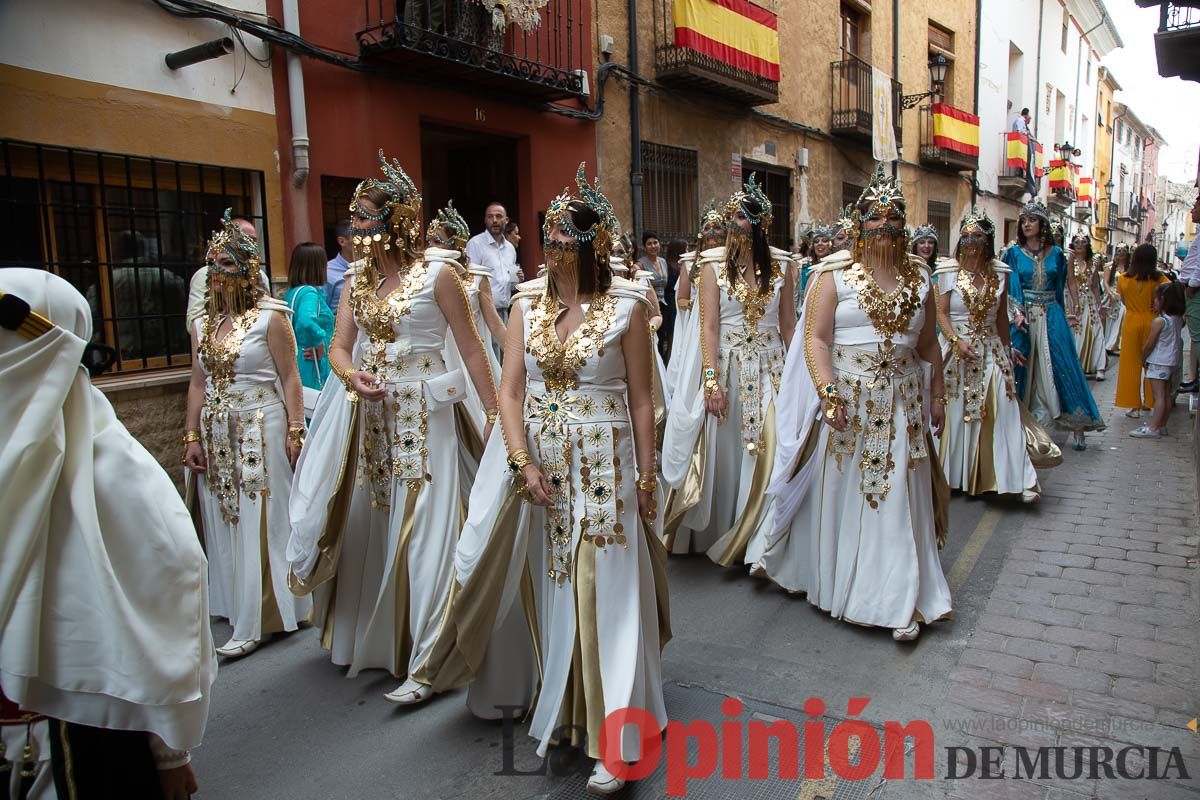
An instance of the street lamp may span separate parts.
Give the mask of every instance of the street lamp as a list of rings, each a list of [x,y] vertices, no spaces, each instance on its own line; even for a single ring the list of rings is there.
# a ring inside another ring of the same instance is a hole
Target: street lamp
[[[932,90],[926,92],[902,96],[902,109],[907,110],[915,107],[922,100],[936,95],[940,97],[943,93],[949,62],[943,54],[938,52],[931,57],[928,63],[929,73]]]

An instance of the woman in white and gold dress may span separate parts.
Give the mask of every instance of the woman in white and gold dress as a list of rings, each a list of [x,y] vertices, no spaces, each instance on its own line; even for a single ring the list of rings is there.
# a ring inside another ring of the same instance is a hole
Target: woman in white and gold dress
[[[1027,425],[1035,429],[1034,449],[1040,446],[1062,456],[1043,429],[1023,410],[1017,397],[1010,352],[1007,294],[1008,266],[995,258],[995,226],[985,212],[975,208],[960,222],[955,258],[944,261],[936,272],[938,283],[938,323],[942,333],[946,398],[946,423],[940,439],[939,455],[949,486],[972,495],[988,492],[1020,495],[1027,504],[1039,498],[1037,474],[1027,446]]]
[[[1124,273],[1128,266],[1131,254],[1130,243],[1122,242],[1115,245],[1113,260],[1102,269],[1103,279],[1102,283],[1103,305],[1106,310],[1105,321],[1105,349],[1107,353],[1115,355],[1119,352],[1122,326],[1124,320],[1125,310],[1120,294],[1116,290],[1117,276]]]
[[[1107,358],[1104,321],[1107,312],[1102,313],[1098,267],[1093,256],[1090,237],[1085,233],[1080,233],[1072,238],[1068,258],[1075,280],[1075,293],[1071,300],[1074,310],[1074,320],[1071,325],[1078,355],[1086,377],[1104,380]]]
[[[791,351],[780,397],[781,415],[778,451],[769,495],[774,496],[775,525],[760,563],[770,577],[789,591],[806,592],[811,603],[848,622],[892,629],[896,641],[916,639],[920,622],[940,620],[951,612],[950,593],[937,553],[946,518],[946,493],[928,424],[940,430],[944,415],[941,357],[935,332],[935,291],[923,261],[907,253],[904,197],[894,178],[886,176],[881,164],[857,205],[861,228],[850,265],[834,259],[813,271],[804,314],[803,347]],[[925,364],[932,366],[931,386],[926,389]]]
[[[463,284],[472,318],[494,376],[500,376],[500,364],[493,347],[493,334],[498,332],[499,337],[498,345],[503,346],[504,325],[494,307],[488,281],[489,272],[484,267],[469,264],[465,250],[470,237],[470,229],[451,201],[446,208],[440,209],[427,228],[424,258],[427,263],[442,262],[454,268]],[[473,383],[468,382],[466,400],[457,408],[467,413],[476,431],[481,433],[486,424],[486,408]],[[444,355],[449,370],[465,368],[452,333],[448,330]],[[462,488],[468,493],[471,486],[467,485]],[[482,442],[476,450],[482,453]]]
[[[291,502],[292,536],[288,546],[293,591],[301,595],[316,590],[314,620],[335,664],[349,665],[349,677],[364,669],[385,669],[395,676],[408,675],[426,660],[444,617],[453,579],[453,553],[462,518],[462,448],[469,447],[474,436],[460,428],[453,406],[467,396],[465,370],[448,368],[444,355],[448,333],[452,333],[471,381],[487,409],[486,437],[496,413],[494,381],[486,354],[474,327],[467,296],[455,268],[444,262],[427,262],[419,255],[421,194],[397,162],[389,163],[379,151],[384,180],[368,179],[358,185],[351,207],[355,247],[362,256],[348,271],[329,355],[331,369],[341,381],[327,381],[314,414],[310,439],[298,464]],[[397,690],[386,698],[401,703],[405,694]]]
[[[607,262],[615,220],[606,198],[585,180],[582,164],[576,178],[581,197],[573,199],[566,190],[550,204],[545,225],[547,272],[514,296],[500,400],[502,427],[488,442],[455,558],[457,589],[445,628],[425,669],[415,675],[413,702],[472,681],[467,704],[479,716],[496,718],[499,705],[532,708],[530,732],[542,756],[564,731],[598,761],[588,787],[608,794],[625,783],[605,766],[639,758],[641,742],[631,727],[609,753],[600,752],[603,719],[620,708],[646,711],[659,732],[666,724],[661,681],[661,648],[669,637],[664,549],[658,538],[655,446],[650,374],[653,358],[648,334],[649,300],[639,285],[611,275]]]
[[[303,398],[288,307],[265,294],[259,280],[260,259],[257,242],[233,222],[227,209],[221,227],[210,240],[207,254],[209,278],[207,312],[196,321],[192,335],[192,374],[188,394],[184,463],[188,471],[188,502],[209,557],[209,594],[211,614],[227,618],[234,629],[230,640],[215,651],[226,658],[248,655],[275,632],[294,631],[310,612],[310,600],[292,596],[287,586],[288,564],[285,553],[289,535],[289,501],[293,467],[300,452],[305,432]]]
[[[679,261],[679,273],[676,285],[676,312],[672,342],[673,354],[666,368],[666,385],[674,389],[678,384],[680,371],[685,360],[679,353],[697,334],[697,318],[693,288],[697,283],[700,254],[723,243],[726,237],[724,210],[711,201],[702,212],[697,240],[697,248],[681,255]]]
[[[732,196],[726,205],[727,245],[701,252],[698,274],[699,312],[696,335],[676,350],[676,357],[683,359],[675,401],[667,425],[663,449],[663,476],[673,490],[668,504],[666,542],[673,552],[705,552],[713,561],[724,566],[756,563],[759,534],[766,531],[770,515],[765,490],[771,472],[775,437],[775,394],[783,367],[786,342],[790,341],[795,325],[790,259],[776,255],[766,241],[773,214],[770,202],[752,176],[743,189]]]

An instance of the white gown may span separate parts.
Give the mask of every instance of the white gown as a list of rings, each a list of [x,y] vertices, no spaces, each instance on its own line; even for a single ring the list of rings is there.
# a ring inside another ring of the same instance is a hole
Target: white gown
[[[787,263],[781,260],[774,262],[773,291],[753,329],[748,328],[744,304],[732,295],[724,270],[725,247],[703,251],[699,267],[702,282],[716,281],[720,297],[720,337],[715,363],[729,406],[723,422],[706,412],[703,385],[703,362],[700,344],[701,313],[697,304],[690,330],[695,334],[675,350],[681,362],[677,393],[663,441],[663,477],[673,491],[668,503],[666,544],[674,552],[706,552],[713,561],[724,566],[756,561],[771,514],[764,492],[772,470],[775,436],[775,397],[783,367],[785,351],[780,332],[780,292]],[[698,304],[700,295],[698,286],[693,291]],[[792,298],[784,306],[790,313]]]
[[[775,498],[775,524],[760,563],[770,577],[790,592],[807,592],[809,601],[837,618],[864,625],[901,629],[914,620],[934,621],[951,613],[950,591],[939,561],[932,442],[928,431],[926,369],[915,350],[925,319],[925,301],[932,284],[924,270],[912,289],[920,303],[905,330],[886,340],[859,305],[856,287],[862,268],[855,266],[814,271],[808,282],[834,280],[838,292],[832,356],[838,391],[847,400],[850,425],[841,433],[820,420],[821,404],[805,361],[802,331],[798,331],[790,353],[780,398],[781,407],[798,410],[781,423],[779,451],[769,493]]]
[[[950,296],[949,316],[957,333],[971,344],[980,359],[972,364],[960,359],[948,343],[943,343],[943,364],[947,399],[945,422],[939,448],[940,460],[950,488],[962,490],[971,495],[984,493],[1019,494],[1025,489],[1038,490],[1037,475],[1026,446],[1026,435],[1009,357],[996,329],[996,314],[1001,299],[1007,292],[1008,268],[998,260],[991,265],[997,276],[989,297],[973,301],[974,314],[964,301],[964,283],[971,280],[970,274],[959,270],[957,262],[949,261],[937,271],[939,291]],[[968,283],[965,289],[973,297],[982,291]]]
[[[1123,303],[1114,286],[1102,285],[1103,295],[1103,304],[1107,311],[1104,323],[1104,345],[1106,352],[1116,352],[1120,345],[1121,332],[1125,311]]]
[[[1076,278],[1078,293],[1077,323],[1072,328],[1077,350],[1085,374],[1089,377],[1107,368],[1107,339],[1104,323],[1099,314],[1100,304],[1090,288],[1090,281],[1092,269],[1090,265],[1081,264],[1076,271]]]
[[[599,757],[599,733],[605,716],[621,708],[645,709],[662,730],[667,720],[662,692],[661,649],[669,637],[664,550],[655,531],[647,531],[639,517],[636,493],[637,467],[628,410],[622,336],[645,334],[628,330],[631,312],[646,296],[636,284],[617,278],[608,294],[587,306],[585,322],[566,339],[567,352],[578,366],[573,380],[556,370],[546,373],[540,336],[557,336],[553,327],[558,315],[543,307],[545,279],[537,279],[513,299],[523,311],[527,377],[525,409],[527,448],[547,479],[560,488],[548,509],[520,500],[499,426],[494,430],[480,466],[489,479],[476,481],[455,558],[456,596],[433,657],[415,678],[442,690],[473,681],[467,704],[477,716],[496,717],[498,705],[533,707],[530,735],[539,742],[538,753],[544,755],[561,725],[576,725],[587,732],[588,755]],[[640,743],[630,727],[622,740],[622,757],[631,761],[640,754]]]
[[[285,449],[288,419],[279,377],[268,344],[268,327],[273,316],[285,313],[266,305],[247,312],[216,347],[236,352],[232,373],[217,366],[217,372],[201,350],[200,364],[205,376],[205,400],[201,412],[201,445],[207,460],[207,472],[188,481],[196,490],[194,518],[205,542],[209,563],[209,598],[211,615],[229,619],[235,641],[261,641],[274,633],[295,630],[311,611],[310,598],[294,596],[288,588],[289,501],[293,474]],[[195,323],[197,337],[201,340],[207,315],[201,316]]]
[[[410,673],[426,660],[443,620],[453,578],[453,554],[463,516],[464,476],[462,450],[470,439],[458,426],[454,405],[467,397],[465,371],[448,368],[445,357],[448,324],[433,295],[440,270],[452,268],[444,262],[419,263],[411,268],[408,280],[386,297],[387,315],[365,320],[356,309],[355,368],[378,373],[389,391],[382,402],[369,402],[350,396],[339,380],[327,381],[314,415],[311,432],[298,464],[291,505],[292,537],[288,546],[293,592],[314,591],[314,621],[322,630],[321,645],[330,650],[334,664],[348,665],[350,678],[363,669],[385,669],[396,677]],[[354,303],[360,287],[353,269],[347,271],[343,301]]]

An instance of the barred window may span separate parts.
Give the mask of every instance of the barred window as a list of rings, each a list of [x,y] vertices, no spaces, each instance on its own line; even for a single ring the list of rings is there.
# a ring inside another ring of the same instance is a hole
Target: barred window
[[[790,170],[763,163],[743,160],[743,175],[746,180],[752,173],[757,175],[756,181],[762,186],[772,205],[773,220],[768,241],[773,246],[790,251],[792,247],[791,212],[792,191]]]
[[[664,245],[671,239],[680,238],[690,241],[695,236],[699,217],[698,151],[643,141],[641,147],[643,178],[643,229],[657,233]]]
[[[837,211],[838,217],[846,206],[852,206],[856,204],[865,187],[848,182],[843,182],[841,207]]]
[[[927,206],[927,217],[928,223],[934,226],[941,244],[939,249],[944,253],[949,251],[951,241],[950,236],[950,224],[952,208],[950,203],[940,201],[930,200]]]
[[[185,320],[190,278],[205,264],[206,243],[226,207],[255,224],[263,250],[263,264],[269,263],[263,201],[265,193],[264,173],[259,171],[61,147],[0,139],[0,266],[42,268],[69,280],[87,299],[93,316],[93,338],[117,349],[116,373],[126,373],[190,365],[190,342]]]

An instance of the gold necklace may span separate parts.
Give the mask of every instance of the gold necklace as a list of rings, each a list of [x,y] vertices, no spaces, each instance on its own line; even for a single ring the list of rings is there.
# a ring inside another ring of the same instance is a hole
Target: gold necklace
[[[753,329],[762,317],[774,294],[776,281],[783,275],[777,262],[771,261],[771,277],[767,291],[760,291],[756,280],[753,286],[745,280],[743,269],[739,268],[735,283],[730,287],[726,269],[717,270],[718,285],[725,290],[728,296],[738,301],[743,307],[743,313],[746,327]]]
[[[994,268],[987,269],[984,275],[985,280],[982,288],[976,288],[973,273],[964,268],[959,268],[956,284],[968,312],[970,331],[975,332],[985,330],[988,318],[994,309],[996,298],[996,292],[1000,285],[999,274]]]
[[[218,340],[216,335],[219,328],[219,316],[210,313],[205,319],[198,351],[208,371],[213,386],[219,391],[223,391],[231,385],[235,378],[235,363],[240,354],[244,338],[259,317],[260,309],[255,306],[236,316],[231,316],[231,329],[223,339]]]
[[[351,307],[357,320],[373,344],[378,345],[393,341],[395,337],[394,327],[400,318],[410,314],[413,298],[425,285],[430,265],[421,257],[400,270],[398,286],[382,298],[378,298],[378,271],[372,257],[368,254],[364,259],[363,269],[357,272],[351,291]]]
[[[906,259],[897,268],[897,286],[889,292],[884,292],[862,263],[856,262],[845,272],[845,282],[856,291],[858,304],[871,320],[876,331],[888,340],[907,329],[916,311],[921,305],[920,290],[923,284],[921,270]]]
[[[535,359],[543,374],[543,380],[551,391],[565,391],[578,387],[578,372],[593,354],[603,355],[604,337],[615,319],[617,298],[609,294],[594,296],[584,315],[581,324],[563,340],[559,339],[555,326],[559,302],[546,293],[532,303],[530,309],[530,334],[525,348]]]

